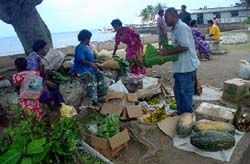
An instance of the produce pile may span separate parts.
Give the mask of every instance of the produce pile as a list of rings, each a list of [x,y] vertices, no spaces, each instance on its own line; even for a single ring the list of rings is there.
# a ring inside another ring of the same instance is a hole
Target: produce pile
[[[119,76],[126,76],[129,70],[129,62],[121,58],[115,58],[115,60],[119,63],[120,69],[118,73],[119,73]]]
[[[154,110],[151,114],[150,112],[150,116],[144,118],[143,121],[146,123],[156,123],[160,121],[165,119],[168,116],[164,108],[157,108],[156,106],[155,112]]]
[[[146,114],[150,115],[143,118],[143,122],[148,123],[156,123],[165,119],[169,116],[172,114],[170,113],[176,112],[176,102],[174,98],[170,97],[166,99],[162,98],[159,97],[159,96],[155,96],[157,97],[154,97],[148,101],[146,102],[142,102],[142,106],[143,114],[146,115]]]
[[[63,84],[70,80],[71,79],[67,76],[62,75],[60,72],[54,71],[52,71],[48,73],[49,79],[53,82],[57,84]]]
[[[81,138],[79,130],[78,121],[76,117],[69,118],[65,117],[62,118],[58,121],[52,124],[48,125],[45,124],[45,121],[39,121],[35,120],[35,116],[28,116],[30,117],[22,116],[21,118],[21,113],[16,113],[18,120],[16,124],[4,130],[5,137],[0,138],[1,149],[0,147],[0,163],[18,164],[22,163],[72,163],[73,160],[75,164],[76,163],[91,163],[102,164],[103,162],[94,157],[80,148],[81,146]]]
[[[120,127],[119,123],[120,123],[119,119],[120,117],[118,115],[112,114],[110,115],[104,119],[104,121],[100,124],[98,128],[97,135],[102,138],[106,138],[107,139],[112,137],[119,133],[120,129]]]
[[[202,150],[211,152],[224,150],[231,149],[235,144],[235,130],[234,126],[228,123],[218,121],[204,120],[197,121],[196,124],[194,121],[193,114],[187,113],[183,113],[185,114],[181,115],[178,121],[176,128],[177,135],[182,138],[185,138],[190,136],[190,143],[194,146]]]

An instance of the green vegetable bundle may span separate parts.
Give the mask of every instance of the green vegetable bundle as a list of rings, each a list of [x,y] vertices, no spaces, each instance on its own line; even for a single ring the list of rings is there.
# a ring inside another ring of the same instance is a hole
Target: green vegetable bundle
[[[154,65],[161,65],[167,62],[172,61],[177,61],[179,56],[179,54],[176,54],[164,56],[159,55],[156,48],[153,45],[149,44],[148,44],[146,48],[143,60],[143,65],[146,67],[152,67]],[[171,49],[174,47],[171,45],[164,45],[163,48],[167,49]]]
[[[63,84],[69,80],[70,78],[66,76],[64,76],[60,73],[55,71],[51,71],[50,73],[49,71],[49,77],[51,81],[57,84]]]
[[[119,133],[120,129],[119,122],[119,116],[114,114],[112,114],[105,118],[105,119],[102,124],[101,123],[99,127],[98,128],[98,136],[104,138],[108,139],[109,138],[110,138]]]
[[[119,63],[120,67],[119,74],[121,76],[126,76],[129,70],[129,62],[121,58],[116,58],[115,60]]]

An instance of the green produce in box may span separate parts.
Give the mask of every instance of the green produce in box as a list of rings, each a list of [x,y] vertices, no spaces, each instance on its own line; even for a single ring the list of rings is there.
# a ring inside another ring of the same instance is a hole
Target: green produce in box
[[[114,114],[112,114],[105,118],[105,119],[100,125],[98,128],[98,136],[104,138],[106,138],[107,139],[112,137],[119,133],[120,128],[119,123],[120,123],[119,120],[119,116]]]

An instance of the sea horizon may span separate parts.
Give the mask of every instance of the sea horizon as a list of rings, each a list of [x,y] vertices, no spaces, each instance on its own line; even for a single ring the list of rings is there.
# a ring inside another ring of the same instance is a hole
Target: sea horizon
[[[7,56],[24,53],[24,50],[22,45],[18,37],[16,36],[3,36],[5,37],[0,37],[0,56]],[[52,39],[54,48],[61,48],[71,46],[75,46],[80,42],[77,40],[77,36],[79,32],[80,31],[73,31],[71,32],[62,32],[52,33]],[[97,30],[91,30],[92,34],[91,42],[102,42],[110,40],[114,40],[115,33],[111,32],[100,32]]]

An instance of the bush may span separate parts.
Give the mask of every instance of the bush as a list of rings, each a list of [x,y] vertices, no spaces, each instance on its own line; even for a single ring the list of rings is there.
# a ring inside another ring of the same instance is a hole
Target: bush
[[[243,23],[248,24],[250,24],[250,17],[247,18],[247,19],[243,21]]]

